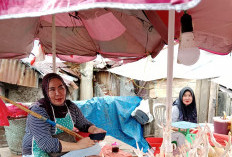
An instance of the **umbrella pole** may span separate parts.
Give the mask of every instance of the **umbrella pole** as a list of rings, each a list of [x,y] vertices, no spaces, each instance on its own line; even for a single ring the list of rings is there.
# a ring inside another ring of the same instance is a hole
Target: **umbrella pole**
[[[168,47],[167,68],[167,81],[166,94],[167,92],[166,101],[166,109],[167,107],[166,114],[166,126],[167,136],[165,144],[165,155],[168,156],[172,156],[173,148],[172,149],[171,138],[171,131],[172,113],[172,93],[173,75],[173,65],[174,47],[174,35],[175,17],[175,10],[169,10],[169,14],[168,31]]]
[[[52,52],[53,66],[53,72],[56,73],[56,33],[55,18],[55,14],[53,14],[52,17]]]

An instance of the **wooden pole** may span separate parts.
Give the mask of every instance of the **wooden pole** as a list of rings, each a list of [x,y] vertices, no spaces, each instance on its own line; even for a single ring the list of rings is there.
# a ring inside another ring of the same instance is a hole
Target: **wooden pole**
[[[56,14],[52,15],[52,54],[53,58],[52,56],[53,60],[53,72],[56,73],[56,32],[55,19],[55,15]]]
[[[216,109],[216,105],[218,98],[218,84],[212,81],[211,80],[210,90],[209,103],[208,118],[208,123],[213,123],[213,117],[215,117]]]
[[[167,88],[166,93],[167,91],[166,104],[166,109],[167,107],[166,114],[166,126],[168,134],[165,143],[165,155],[168,156],[172,156],[173,148],[172,149],[171,138],[171,131],[172,113],[172,92],[173,74],[173,65],[174,47],[174,34],[175,14],[175,10],[169,10],[168,35],[168,56],[167,61],[168,59],[167,66]]]
[[[84,100],[91,99],[93,96],[93,82],[92,84],[93,76],[93,61],[89,61],[91,62],[82,63],[80,66],[81,73],[82,73],[80,85],[80,100]]]

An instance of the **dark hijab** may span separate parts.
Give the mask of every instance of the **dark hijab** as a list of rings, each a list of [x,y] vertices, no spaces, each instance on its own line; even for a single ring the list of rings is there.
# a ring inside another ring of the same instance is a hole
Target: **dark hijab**
[[[182,89],[179,94],[179,98],[174,101],[173,106],[177,105],[179,110],[179,120],[182,121],[187,121],[195,123],[197,123],[197,112],[196,107],[195,96],[193,91],[190,87],[186,87]],[[183,96],[188,90],[191,93],[192,97],[192,103],[187,106],[183,103]]]
[[[42,84],[42,90],[44,98],[43,98],[38,101],[41,105],[41,107],[45,108],[45,109],[50,117],[51,120],[54,120],[54,116],[57,118],[63,118],[66,114],[68,110],[67,109],[66,105],[58,106],[52,104],[48,95],[48,91],[49,85],[50,80],[56,78],[60,80],[65,87],[65,88],[68,93],[68,88],[61,76],[55,73],[48,73],[43,77]],[[65,100],[64,104],[66,103],[68,107],[70,105],[71,101],[67,100]],[[52,108],[53,107],[55,115],[54,114],[53,116]]]

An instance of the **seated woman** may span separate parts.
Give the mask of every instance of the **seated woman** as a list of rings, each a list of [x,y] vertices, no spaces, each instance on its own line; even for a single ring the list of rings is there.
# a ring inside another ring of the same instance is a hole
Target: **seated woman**
[[[77,142],[72,140],[68,141],[64,139],[69,139],[68,134],[63,136],[63,141],[61,138],[60,140],[58,135],[65,133],[57,127],[52,126],[46,122],[31,115],[28,115],[27,119],[26,128],[26,132],[23,141],[22,150],[23,148],[23,157],[31,156],[38,157],[46,157],[55,153],[59,153],[65,156],[76,156],[81,157],[95,155],[99,155],[101,147],[88,137],[83,138]],[[67,92],[67,87],[62,78],[58,75],[54,73],[50,73],[45,75],[42,81],[42,90],[44,97],[30,107],[31,110],[45,117],[50,119],[63,126],[71,130],[75,130],[77,128],[81,131],[85,132],[94,133],[102,133],[107,131],[97,127],[87,120],[83,115],[78,107],[73,103],[69,100],[66,100]]]
[[[173,102],[172,113],[172,122],[182,121],[186,121],[190,122],[197,123],[197,114],[195,98],[193,90],[189,87],[186,87],[182,89],[179,94],[179,98],[178,98]]]

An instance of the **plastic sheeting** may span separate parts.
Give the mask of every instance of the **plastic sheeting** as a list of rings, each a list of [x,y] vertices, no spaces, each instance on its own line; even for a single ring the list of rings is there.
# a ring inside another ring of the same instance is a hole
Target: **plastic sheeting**
[[[228,79],[223,79],[223,81],[217,81],[218,79],[214,80],[218,83],[222,84],[228,82],[228,86],[230,83],[232,89],[232,76],[229,77],[228,69],[223,67],[232,67],[232,56],[228,55],[219,55],[213,54],[203,50],[200,50],[200,57],[198,61],[194,65],[188,66],[181,64],[177,64],[178,49],[179,45],[178,44],[174,46],[174,61],[173,78],[197,79],[218,78],[218,77],[223,78],[224,76],[228,76],[224,78],[230,78]],[[163,49],[153,60],[149,55],[148,57],[135,62],[122,65],[108,70],[109,72],[124,76],[130,78],[138,80],[148,81],[160,79],[167,77],[167,49]]]
[[[7,106],[8,110],[8,117],[13,118],[27,117],[28,113],[25,111],[21,109],[20,109],[17,107],[13,105],[9,105],[11,106]],[[26,108],[28,108],[28,107],[22,104],[23,103],[17,103],[20,105]]]
[[[95,124],[98,127],[102,128],[106,130],[108,135],[112,136],[136,148],[136,140],[138,143],[141,150],[142,146],[145,153],[149,147],[147,142],[146,141],[143,137],[143,129],[141,125],[135,119],[131,117],[131,112],[140,104],[141,98],[136,96],[118,96],[112,97],[106,96],[108,97],[95,97],[89,100],[85,101],[74,101],[88,120]]]

